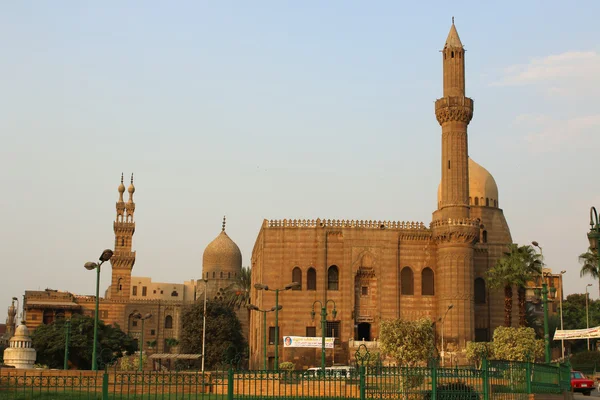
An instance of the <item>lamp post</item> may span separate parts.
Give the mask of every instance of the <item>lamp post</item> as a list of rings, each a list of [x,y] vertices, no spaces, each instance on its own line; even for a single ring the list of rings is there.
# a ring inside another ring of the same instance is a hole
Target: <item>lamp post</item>
[[[562,306],[563,288],[563,275],[568,271],[564,270],[560,270],[560,296],[559,300],[560,316],[561,331],[564,329],[563,324],[563,310]],[[564,339],[561,339],[562,358],[564,361],[565,355]]]
[[[323,377],[325,376],[325,366],[326,360],[325,347],[326,327],[327,307],[330,301],[333,305],[332,315],[335,320],[337,313],[336,308],[335,301],[329,298],[324,305],[321,301],[317,300],[312,304],[311,318],[313,321],[316,314],[315,311],[315,304],[319,303],[321,306],[321,330],[322,342],[321,347],[322,351],[321,356],[321,366]]]
[[[444,338],[444,325],[445,319],[449,311],[453,308],[453,304],[449,304],[446,310],[444,315],[441,319],[441,349],[442,365],[444,368],[445,364],[445,359]]]
[[[98,316],[99,312],[99,291],[100,277],[101,267],[103,263],[110,260],[113,255],[113,251],[109,249],[105,249],[102,253],[99,258],[100,263],[90,262],[84,263],[84,267],[88,270],[92,270],[96,269],[97,273],[96,286],[95,307],[94,322],[94,336],[93,340],[92,361],[92,370],[97,372],[97,361],[96,357],[97,347]]]
[[[65,322],[65,343],[64,362],[63,369],[68,371],[68,366],[69,346],[70,337],[71,325],[71,321],[72,320],[68,319]]]
[[[150,319],[153,315],[149,313],[142,317],[141,313],[137,312],[139,313],[134,314],[134,318],[141,320],[142,324],[141,331],[141,343],[139,359],[139,363],[138,370],[141,371],[143,370],[143,359],[144,337],[144,324],[145,320]]]
[[[201,370],[203,374],[205,370],[205,351],[206,329],[206,325],[207,303],[207,288],[208,280],[205,278],[203,278],[204,286],[204,294],[203,317],[203,326],[202,349],[202,357]]]
[[[595,207],[591,207],[590,212],[590,230],[587,235],[589,242],[589,247],[591,252],[596,255],[597,259],[597,268],[600,269],[600,252],[599,254],[600,246],[600,223],[597,211],[596,211]]]
[[[544,278],[543,269],[543,252],[542,248],[537,241],[532,241],[532,245],[540,249],[540,256],[542,260],[542,270],[540,276],[542,284],[542,290],[541,290],[543,306],[544,318],[544,332],[545,354],[545,362],[550,364],[550,342],[549,337],[548,314],[548,289],[547,284]]]
[[[275,292],[275,371],[279,371],[279,355],[278,351],[279,339],[279,332],[278,317],[279,305],[278,300],[280,291],[285,291],[296,288],[301,287],[301,283],[297,282],[293,282],[288,284],[282,289],[274,289],[270,288],[266,285],[258,283],[253,286],[258,290],[271,291]]]
[[[588,297],[589,299],[588,287],[592,286],[592,284],[587,284],[585,290],[586,310],[586,328],[589,329],[589,310]],[[588,336],[587,341],[587,349],[589,352],[590,348],[590,341]],[[589,336],[589,332],[587,335]]]
[[[267,371],[267,322],[266,313],[280,310],[284,307],[280,306],[275,306],[268,310],[263,310],[254,305],[250,304],[246,307],[252,311],[257,311],[263,314],[263,370]]]

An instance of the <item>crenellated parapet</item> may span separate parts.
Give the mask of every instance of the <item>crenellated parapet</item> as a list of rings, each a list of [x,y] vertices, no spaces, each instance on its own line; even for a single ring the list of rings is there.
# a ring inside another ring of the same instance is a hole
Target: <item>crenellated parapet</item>
[[[448,218],[444,219],[435,220],[430,224],[432,231],[432,237],[435,242],[439,244],[446,243],[471,244],[475,243],[478,239],[480,234],[480,219],[463,218],[457,219]]]
[[[362,220],[356,220],[322,219],[284,219],[282,220],[265,220],[263,224],[263,228],[351,228],[374,229],[409,229],[420,230],[427,229],[426,225],[422,222],[392,221]]]
[[[470,122],[473,116],[474,104],[473,100],[467,97],[461,96],[455,97],[446,97],[436,100],[435,107],[436,118],[439,124],[441,125],[446,122],[453,121],[463,122],[467,124]]]
[[[132,269],[135,262],[136,256],[136,251],[131,252],[127,251],[115,251],[112,258],[111,258],[110,262],[113,268],[123,268]]]

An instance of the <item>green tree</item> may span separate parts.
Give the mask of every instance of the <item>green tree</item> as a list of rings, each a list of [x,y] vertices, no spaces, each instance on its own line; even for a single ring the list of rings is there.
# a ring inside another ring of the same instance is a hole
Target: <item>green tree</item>
[[[489,342],[472,342],[468,341],[466,348],[466,355],[468,360],[474,363],[475,367],[479,369],[484,358],[490,359],[494,357],[493,348],[493,343]]]
[[[511,327],[504,327],[500,326],[494,330],[493,337],[493,345],[494,357],[500,360],[517,361],[525,361],[534,359],[539,355],[536,350],[539,350],[535,332],[531,327],[521,327],[517,328]]]
[[[433,328],[431,320],[425,318],[414,321],[408,321],[400,319],[387,320],[381,321],[380,342],[382,351],[396,359],[398,365],[405,366],[403,365],[413,366],[420,362],[426,361],[431,354],[434,346],[433,337]]]
[[[526,322],[525,289],[527,282],[531,281],[537,275],[541,274],[542,266],[541,256],[530,246],[520,246],[517,244],[509,244],[508,250],[488,272],[488,281],[491,288],[496,288],[501,287],[504,289],[505,301],[505,326],[510,327],[512,323],[513,286],[518,286],[519,320],[520,326],[525,326]]]
[[[66,320],[61,318],[56,320],[50,324],[39,326],[32,334],[32,343],[37,352],[37,362],[46,365],[51,368],[62,368],[64,360],[66,325]],[[88,316],[74,315],[71,319],[71,331],[69,349],[69,362],[80,369],[90,369],[92,364],[92,356],[94,319]],[[98,338],[100,363],[106,363],[121,356],[125,353],[130,354],[137,350],[137,345],[133,338],[123,332],[118,325],[107,325],[99,320],[98,331]]]
[[[586,253],[582,253],[578,258],[579,261],[582,266],[580,272],[580,277],[589,276],[598,281],[600,275],[598,254],[591,251],[589,248]],[[600,283],[599,285],[599,296],[600,294]]]
[[[243,354],[247,345],[243,336],[240,322],[232,308],[223,301],[209,300],[207,304],[206,329],[206,347],[205,366],[209,369],[217,368],[226,364],[228,359],[232,354],[227,353]],[[198,302],[185,308],[182,314],[183,323],[180,344],[182,353],[193,354],[202,354],[203,302]]]
[[[5,348],[9,347],[3,344],[0,344],[0,364],[4,363],[3,362],[3,355]]]

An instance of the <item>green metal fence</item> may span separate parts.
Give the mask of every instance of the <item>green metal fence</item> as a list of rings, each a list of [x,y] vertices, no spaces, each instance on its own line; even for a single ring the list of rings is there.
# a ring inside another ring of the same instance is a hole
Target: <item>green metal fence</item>
[[[432,363],[431,367],[383,367],[368,369],[362,366],[346,372],[327,375],[298,371],[240,371],[232,369],[214,372],[170,372],[66,371],[22,370],[6,369],[0,370],[0,400],[14,400],[44,399],[91,400],[134,399],[138,400],[165,399],[233,400],[336,399],[406,399],[440,400],[461,399],[469,400],[507,399],[524,399],[530,393],[559,394],[570,390],[570,369],[569,365],[545,364],[484,360],[481,368],[441,368]]]

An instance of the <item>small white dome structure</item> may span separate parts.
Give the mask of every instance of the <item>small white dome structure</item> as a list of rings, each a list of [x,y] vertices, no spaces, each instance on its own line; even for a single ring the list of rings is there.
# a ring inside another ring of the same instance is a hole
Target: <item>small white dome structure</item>
[[[21,324],[16,329],[14,336],[9,341],[9,348],[4,349],[4,363],[7,365],[13,366],[20,369],[33,369],[36,358],[36,350],[32,346],[32,342],[29,331],[25,324]]]

